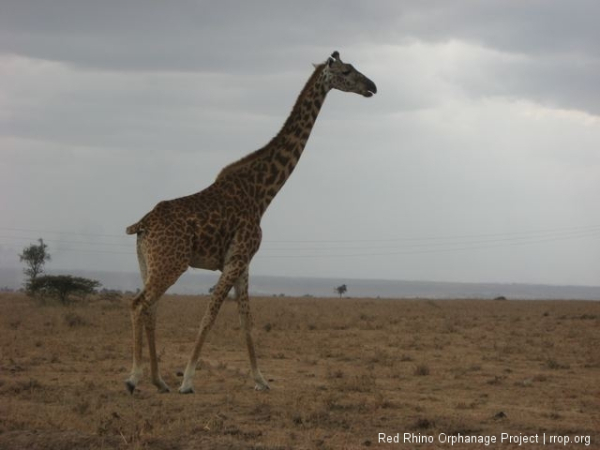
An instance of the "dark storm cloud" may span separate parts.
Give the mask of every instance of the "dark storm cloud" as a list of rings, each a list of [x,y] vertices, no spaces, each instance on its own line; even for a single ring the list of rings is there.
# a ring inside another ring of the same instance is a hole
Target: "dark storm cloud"
[[[596,87],[600,74],[600,29],[595,21],[600,15],[600,2],[583,0],[570,2],[537,0],[531,1],[372,1],[314,1],[292,2],[266,1],[192,1],[160,2],[139,0],[124,2],[109,1],[97,2],[66,1],[38,2],[15,0],[2,3],[0,14],[0,52],[57,61],[96,69],[158,71],[194,71],[229,73],[267,73],[297,70],[297,60],[318,62],[334,49],[358,51],[385,45],[402,45],[415,40],[434,44],[457,40],[497,51],[524,56],[528,62],[502,65],[487,74],[495,83],[474,82],[466,72],[454,81],[472,95],[501,95],[527,98],[547,104],[600,114],[600,98]]]
[[[352,45],[360,39],[361,33],[351,32],[352,24],[344,21],[343,17],[356,12],[355,20],[362,16],[362,7],[347,5],[339,15],[336,6],[317,2],[311,5],[304,2],[250,2],[232,1],[210,2],[197,1],[167,2],[138,1],[125,2],[90,2],[68,1],[35,3],[24,1],[15,1],[5,4],[0,26],[4,51],[39,58],[50,59],[92,67],[129,70],[218,70],[235,71],[236,67],[259,70],[265,65],[285,66],[286,61],[311,46],[324,44],[333,36],[345,36],[339,44]]]
[[[236,60],[246,53],[267,53],[273,49],[289,45],[291,49],[323,45],[336,39],[342,48],[360,43],[397,43],[399,39],[412,38],[437,41],[451,39],[463,39],[508,52],[543,54],[576,53],[599,56],[600,31],[595,19],[600,15],[600,3],[594,1],[554,2],[542,0],[532,1],[422,1],[418,2],[386,1],[363,2],[359,1],[316,1],[294,2],[264,1],[243,2],[229,0],[217,2],[201,1],[155,2],[150,1],[104,2],[59,1],[39,2],[13,0],[3,3],[0,25],[4,50],[34,56],[43,56],[77,63],[126,68],[157,68],[175,63],[176,67],[204,67],[216,61]]]

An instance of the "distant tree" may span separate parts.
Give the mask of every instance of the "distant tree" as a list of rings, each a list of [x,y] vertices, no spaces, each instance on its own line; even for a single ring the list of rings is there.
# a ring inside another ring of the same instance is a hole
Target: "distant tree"
[[[343,285],[337,287],[333,290],[339,294],[340,298],[347,292],[347,287],[344,283]]]
[[[44,298],[48,297],[58,299],[61,303],[66,305],[72,301],[71,296],[76,296],[80,298],[84,298],[88,295],[94,293],[96,289],[101,286],[101,283],[95,280],[80,277],[76,277],[69,275],[59,275],[57,276],[45,276],[37,277],[31,284],[31,291],[36,294]]]
[[[19,255],[21,262],[25,262],[26,267],[23,271],[27,278],[25,285],[27,292],[31,293],[30,286],[43,272],[46,261],[50,261],[51,257],[47,250],[47,246],[43,241],[43,239],[38,239],[39,245],[33,244],[23,249],[23,253]]]

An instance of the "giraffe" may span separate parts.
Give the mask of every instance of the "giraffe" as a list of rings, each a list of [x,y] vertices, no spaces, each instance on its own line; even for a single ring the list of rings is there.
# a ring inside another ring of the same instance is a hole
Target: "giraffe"
[[[133,394],[142,375],[142,350],[144,329],[148,345],[151,379],[160,392],[169,392],[170,388],[159,375],[155,336],[157,302],[164,293],[189,267],[222,271],[201,322],[192,352],[185,369],[179,393],[194,393],[193,379],[204,342],[229,291],[233,287],[256,390],[268,390],[269,385],[259,370],[251,331],[253,320],[250,312],[248,289],[249,265],[261,242],[261,219],[269,205],[293,171],[303,151],[327,94],[332,89],[359,94],[370,98],[377,90],[375,84],[351,65],[343,62],[336,50],[324,63],[316,65],[313,73],[302,90],[281,130],[266,146],[223,168],[212,185],[195,194],[159,203],[139,221],[126,229],[126,234],[137,234],[137,255],[144,287],[131,301],[131,315],[133,335],[133,363],[131,373],[125,383],[129,392]]]

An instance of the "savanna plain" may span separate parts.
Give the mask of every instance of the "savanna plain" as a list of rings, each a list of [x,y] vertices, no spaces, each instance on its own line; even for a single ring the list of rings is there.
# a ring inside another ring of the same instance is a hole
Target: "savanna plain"
[[[147,370],[138,390],[129,396],[123,383],[130,369],[131,351],[129,299],[91,299],[67,307],[49,303],[45,305],[18,293],[0,293],[0,449],[368,449],[446,449],[519,448],[523,449],[600,448],[600,302],[560,301],[416,300],[283,298],[253,298],[254,333],[261,370],[272,386],[270,391],[255,392],[235,302],[226,301],[204,348],[193,396],[176,393],[208,297],[167,296],[159,303],[157,337],[161,371],[172,392],[160,395],[149,381]],[[496,437],[496,444],[447,441],[453,436]],[[501,442],[502,432],[521,441]],[[538,442],[522,442],[537,434]],[[542,435],[556,440],[542,444]],[[393,441],[382,443],[382,434]]]

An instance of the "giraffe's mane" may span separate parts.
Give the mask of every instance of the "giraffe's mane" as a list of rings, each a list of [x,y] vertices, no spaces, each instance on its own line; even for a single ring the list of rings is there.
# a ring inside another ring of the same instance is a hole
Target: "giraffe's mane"
[[[260,149],[253,152],[226,166],[222,169],[217,177],[217,180],[225,176],[234,172],[238,169],[245,166],[261,157],[269,148],[271,143],[278,137],[276,135],[269,143]],[[320,74],[325,66],[325,63],[321,64],[315,65],[315,69],[300,93],[294,105],[293,111],[298,104],[300,104],[301,100],[306,94],[309,88]],[[291,113],[281,130],[285,129],[285,128],[292,115]]]

